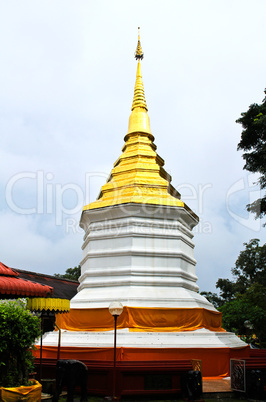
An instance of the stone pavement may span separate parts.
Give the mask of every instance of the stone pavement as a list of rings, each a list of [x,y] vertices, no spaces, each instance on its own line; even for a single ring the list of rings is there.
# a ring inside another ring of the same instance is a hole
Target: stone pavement
[[[203,393],[227,392],[231,392],[230,377],[225,377],[227,378],[217,378],[213,379],[209,378],[203,378]]]

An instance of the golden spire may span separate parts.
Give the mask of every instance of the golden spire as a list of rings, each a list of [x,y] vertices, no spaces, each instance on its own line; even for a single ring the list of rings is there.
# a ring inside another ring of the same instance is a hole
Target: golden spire
[[[133,102],[131,110],[133,111],[136,107],[140,107],[146,109],[147,112],[148,110],[147,105],[146,103],[144,91],[144,87],[142,77],[141,67],[140,60],[142,60],[144,56],[141,45],[140,40],[140,27],[138,27],[138,40],[137,47],[135,52],[135,56],[136,60],[138,60],[137,70],[136,81],[135,85]]]
[[[140,27],[138,27],[138,40],[137,47],[135,53],[135,57],[136,59],[140,59],[142,60],[144,56],[144,53],[143,53],[140,41]]]
[[[140,60],[142,60],[144,56],[141,45],[140,40],[140,31],[139,33],[140,28],[138,28],[138,40],[137,47],[135,53],[135,57],[138,61],[136,78],[133,101],[131,110],[133,110],[129,119],[129,123],[128,134],[134,132],[146,132],[151,134],[149,119],[147,112],[148,110],[145,97],[144,88],[142,77],[141,65]]]
[[[102,186],[100,194],[97,200],[84,207],[84,211],[94,209],[129,203],[160,205],[179,207],[189,210],[196,220],[199,218],[192,212],[180,198],[180,194],[171,184],[171,176],[163,169],[164,161],[156,152],[156,146],[154,143],[154,138],[151,132],[142,78],[140,61],[143,57],[139,34],[138,41],[135,57],[138,61],[137,72],[132,110],[129,120],[129,126],[122,153],[114,165],[106,184]]]
[[[134,96],[131,110],[133,111],[136,107],[140,107],[146,109],[147,112],[148,110],[145,98],[143,82],[142,77],[141,66],[140,61],[138,62],[137,71],[136,80],[134,92]]]

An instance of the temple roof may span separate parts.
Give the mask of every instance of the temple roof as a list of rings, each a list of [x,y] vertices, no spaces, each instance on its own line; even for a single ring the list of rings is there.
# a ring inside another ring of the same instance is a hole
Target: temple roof
[[[0,262],[0,297],[8,298],[27,297],[31,297],[38,296],[45,297],[53,293],[53,287],[45,285],[28,280],[23,279],[19,277],[19,273],[15,270],[10,268],[4,264]]]
[[[100,194],[96,201],[84,206],[83,211],[88,210],[122,204],[129,203],[148,204],[178,207],[182,207],[190,211],[197,220],[198,218],[181,199],[180,193],[171,185],[171,176],[163,169],[164,161],[156,152],[157,147],[154,143],[154,137],[151,132],[147,105],[145,97],[140,60],[144,59],[139,36],[135,56],[138,61],[136,79],[131,114],[129,118],[129,124],[128,131],[124,139],[125,143],[121,155],[115,163],[108,180],[107,183],[102,186]]]
[[[79,282],[77,281],[56,277],[51,275],[43,274],[25,270],[11,268],[0,262],[0,298],[36,297],[45,297],[65,299],[69,300],[76,295]]]
[[[77,287],[79,286],[79,282],[73,280],[57,277],[51,275],[38,273],[21,269],[17,269],[18,274],[21,278],[29,280],[45,285],[51,286],[53,289],[53,293],[50,297],[54,298],[69,299],[69,300],[76,295],[77,291]]]

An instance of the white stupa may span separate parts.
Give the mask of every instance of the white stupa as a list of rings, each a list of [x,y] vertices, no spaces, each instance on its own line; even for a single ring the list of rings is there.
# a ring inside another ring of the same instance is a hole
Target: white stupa
[[[198,217],[181,199],[180,195],[171,184],[171,176],[163,169],[164,161],[157,153],[150,127],[143,85],[140,60],[144,58],[139,39],[135,56],[138,61],[137,73],[132,110],[129,120],[129,125],[121,155],[115,163],[107,183],[102,187],[98,200],[84,207],[80,223],[85,232],[81,265],[81,275],[77,294],[71,301],[69,314],[60,316],[57,321],[62,330],[61,346],[76,351],[79,358],[79,350],[96,350],[113,347],[113,319],[107,310],[111,302],[118,301],[123,304],[124,310],[118,321],[117,347],[124,348],[123,356],[128,351],[127,358],[135,359],[134,353],[142,357],[152,350],[150,357],[158,360],[171,353],[172,358],[186,354],[207,362],[212,351],[225,352],[227,361],[232,352],[246,347],[245,343],[232,333],[225,332],[221,326],[221,314],[198,291],[192,229],[198,224]],[[47,333],[43,340],[44,347],[57,347],[57,333]],[[225,370],[223,366],[219,371],[218,375]]]

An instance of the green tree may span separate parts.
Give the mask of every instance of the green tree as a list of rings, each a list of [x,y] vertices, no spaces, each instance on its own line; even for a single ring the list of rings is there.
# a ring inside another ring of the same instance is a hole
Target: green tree
[[[259,345],[262,346],[266,340],[266,310],[265,305],[266,291],[266,287],[257,283],[252,284],[244,294],[238,293],[233,301],[226,303],[218,309],[223,313],[223,326],[226,330],[234,332],[239,335],[244,335],[248,343],[254,343],[253,335],[255,334]]]
[[[215,293],[203,291],[200,294],[206,298],[214,307],[218,309],[220,306],[224,304],[223,300]]]
[[[14,387],[22,385],[27,385],[29,372],[33,367],[33,357],[30,348],[34,346],[34,342],[40,335],[40,321],[38,317],[32,315],[32,313],[26,309],[22,301],[2,301],[0,304],[0,386],[9,387]]]
[[[220,305],[224,304],[225,302],[229,302],[233,299],[235,292],[235,283],[229,280],[230,279],[225,279],[219,278],[216,284],[216,288],[220,289],[221,302]]]
[[[244,169],[254,173],[260,173],[259,183],[262,190],[266,188],[266,96],[263,100],[262,104],[251,104],[246,112],[242,113],[240,118],[236,122],[241,124],[243,129],[241,136],[241,140],[238,145],[238,150],[244,150],[243,158],[245,161]],[[247,210],[255,214],[255,218],[262,218],[266,213],[266,194],[263,197],[256,200],[252,203],[247,205]],[[266,93],[266,88],[264,92]]]
[[[236,286],[235,293],[245,293],[246,289],[250,287],[254,283],[259,283],[265,286],[266,284],[266,243],[262,246],[259,245],[259,239],[253,239],[248,243],[244,243],[245,247],[245,250],[241,251],[236,261],[235,266],[232,270],[232,274],[236,279]]]
[[[78,281],[78,279],[81,275],[81,269],[80,265],[78,266],[73,267],[75,268],[68,268],[65,273],[66,274],[56,274],[53,276],[60,278],[72,280]]]
[[[219,278],[216,284],[216,288],[219,289],[219,297],[216,293],[206,292],[201,293],[211,302],[215,301],[214,305],[223,315],[223,326],[226,330],[234,332],[239,335],[250,335],[251,329],[246,326],[244,322],[249,322],[250,326],[261,344],[266,341],[266,306],[265,302],[266,298],[266,244],[259,246],[259,239],[252,239],[248,243],[244,243],[245,249],[241,251],[231,271],[233,276],[233,280]]]

